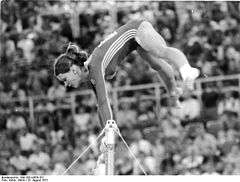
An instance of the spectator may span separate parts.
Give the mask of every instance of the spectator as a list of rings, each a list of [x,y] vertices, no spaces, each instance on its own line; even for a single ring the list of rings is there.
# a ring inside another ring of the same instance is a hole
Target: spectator
[[[48,89],[48,93],[47,94],[49,99],[62,98],[65,96],[66,92],[66,88],[62,85],[55,79],[53,81],[53,85]]]
[[[199,154],[198,148],[195,147],[197,146],[189,146],[186,150],[186,154],[185,154],[186,156],[181,160],[181,164],[183,168],[192,169],[200,166],[203,162],[204,158],[202,154],[200,152]]]
[[[29,166],[29,162],[27,158],[25,156],[21,155],[21,152],[19,148],[18,147],[15,151],[15,153],[9,160],[10,164],[14,166],[18,171],[20,171],[21,174],[26,174],[26,172]]]
[[[22,49],[23,50],[24,58],[26,58],[28,64],[31,64],[34,59],[34,55],[33,51],[34,47],[34,43],[32,39],[32,34],[28,34],[28,35],[21,34],[20,39],[17,44],[17,47]]]
[[[26,58],[24,56],[23,50],[21,48],[17,48],[15,54],[14,58],[13,59],[13,64],[21,66],[25,64],[26,62]]]
[[[69,158],[70,156],[68,151],[64,149],[62,145],[61,144],[57,144],[53,151],[51,158],[54,164],[58,163],[62,163],[64,164],[68,163]]]
[[[27,175],[44,175],[44,170],[43,170],[39,167],[38,167],[37,163],[31,163],[30,168],[30,169],[27,173]]]
[[[17,147],[16,144],[9,136],[11,136],[9,132],[7,131],[3,131],[2,133],[1,131],[0,140],[0,145],[1,149],[0,154],[0,159],[2,158],[7,159],[11,157],[11,151],[15,150],[13,149]],[[3,163],[4,165],[4,160]]]
[[[234,98],[232,95],[232,92],[228,92],[224,95],[226,96],[221,100],[220,101],[218,104],[218,113],[219,115],[223,113],[225,111],[230,111],[238,113],[239,112],[240,104],[240,100],[238,98]]]
[[[192,120],[199,117],[200,115],[200,109],[201,109],[199,101],[191,95],[191,92],[187,91],[186,91],[183,96],[183,100],[184,99],[181,104],[181,109],[178,109],[177,114],[178,112],[177,116],[182,120]],[[191,107],[187,107],[190,106],[191,104]]]
[[[56,163],[54,166],[54,168],[52,172],[51,171],[51,175],[56,175],[63,174],[63,173],[66,169],[66,168],[63,163]]]
[[[95,156],[97,156],[99,153],[99,149],[97,143],[97,137],[94,133],[93,131],[89,131],[89,135],[88,140],[89,144],[93,145],[91,147],[91,148]]]
[[[6,57],[10,60],[12,60],[14,56],[14,54],[16,50],[16,48],[13,40],[9,39],[8,38],[5,45],[6,53]]]
[[[201,115],[202,113],[202,119],[207,120],[215,120],[217,117],[217,109],[216,111],[217,101],[218,99],[220,94],[219,93],[217,90],[217,88],[213,88],[209,83],[208,85],[206,85],[201,96],[202,102],[202,110]]]
[[[169,116],[168,118],[164,119],[160,122],[162,122],[161,124],[163,131],[164,136],[168,138],[169,136],[169,138],[174,137],[178,138],[179,137],[182,130],[182,128],[181,128],[179,119]],[[177,123],[174,122],[174,120],[177,120]]]
[[[142,138],[144,137],[142,136],[141,132],[137,131],[135,131],[135,141],[137,142],[132,143],[132,145],[130,146],[134,154],[139,154],[141,152],[144,154],[148,155],[151,154],[152,148],[152,146],[150,142]]]
[[[11,85],[11,92],[9,94],[12,99],[13,99],[15,98],[20,100],[21,101],[25,101],[26,99],[26,94],[24,90],[23,90],[19,87],[19,83],[17,82],[13,82]]]
[[[227,164],[228,163],[234,164],[234,166],[238,165],[240,161],[240,153],[239,146],[237,145],[233,145],[231,148],[230,153],[227,154],[224,160]]]
[[[7,129],[14,131],[20,130],[26,128],[26,122],[24,118],[22,116],[15,113],[14,113],[7,119],[7,123],[6,125]]]
[[[210,160],[207,162],[201,167],[203,172],[202,174],[205,175],[219,175],[219,174],[216,170],[216,168],[214,164],[213,160]]]
[[[194,144],[198,151],[200,155],[207,156],[212,156],[216,155],[218,151],[217,150],[217,142],[216,138],[212,135],[208,133],[205,132],[205,130],[201,124],[200,127],[199,126],[198,131],[199,133],[194,142]]]
[[[50,163],[50,158],[49,154],[41,150],[43,149],[41,148],[40,144],[36,144],[35,150],[33,152],[29,157],[29,165],[35,169],[35,165],[37,165],[37,167],[43,169],[47,169]]]
[[[156,158],[155,158],[151,155],[147,155],[145,158],[144,163],[146,167],[146,170],[149,171],[150,174],[152,175],[156,175],[157,173],[157,162]]]
[[[146,101],[140,101],[139,97],[137,100],[138,100],[137,102],[138,106],[137,111],[137,121],[136,125],[137,124],[142,127],[143,127],[143,128],[147,126],[151,123],[151,125],[154,121],[155,117],[154,111],[153,113],[151,106],[151,100],[150,102]]]
[[[90,118],[90,114],[86,112],[85,112],[83,107],[79,107],[78,110],[78,111],[74,116],[75,128],[74,128],[76,132],[82,132],[87,130],[87,123],[88,123]]]
[[[118,121],[118,125],[119,127],[124,126],[130,126],[135,124],[136,120],[137,114],[135,110],[131,108],[131,104],[127,102],[123,102],[125,103],[122,103],[119,112],[117,113]]]
[[[32,132],[28,132],[27,128],[25,128],[19,131],[21,132],[18,133],[18,137],[20,145],[20,148],[24,155],[28,156],[29,155],[32,153],[36,146],[36,142],[38,141],[38,137],[33,133]]]
[[[59,131],[51,130],[50,134],[51,140],[51,144],[52,146],[56,146],[58,144],[62,142],[64,135],[64,134],[63,130],[57,130]]]
[[[32,95],[44,95],[44,90],[42,90],[42,85],[39,79],[39,76],[36,71],[32,71],[31,73],[30,71],[28,78],[26,82],[27,87],[29,91],[29,93],[27,94]]]

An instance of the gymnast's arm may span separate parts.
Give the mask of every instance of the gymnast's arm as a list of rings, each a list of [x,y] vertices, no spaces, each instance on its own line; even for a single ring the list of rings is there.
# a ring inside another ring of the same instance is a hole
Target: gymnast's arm
[[[113,119],[111,106],[110,105],[108,97],[107,92],[105,85],[105,82],[103,74],[102,75],[101,71],[98,71],[98,74],[95,74],[94,79],[95,84],[92,84],[92,87],[97,99],[97,103],[98,113],[100,121],[101,127],[104,128],[107,120],[109,120]]]

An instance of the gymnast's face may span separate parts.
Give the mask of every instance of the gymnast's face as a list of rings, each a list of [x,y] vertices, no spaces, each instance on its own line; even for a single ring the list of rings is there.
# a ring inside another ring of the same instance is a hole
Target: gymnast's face
[[[71,66],[69,71],[65,73],[60,73],[57,77],[59,81],[64,82],[65,87],[70,87],[77,88],[79,85],[81,81],[81,77],[82,77],[81,71],[79,67],[75,65],[73,65]]]

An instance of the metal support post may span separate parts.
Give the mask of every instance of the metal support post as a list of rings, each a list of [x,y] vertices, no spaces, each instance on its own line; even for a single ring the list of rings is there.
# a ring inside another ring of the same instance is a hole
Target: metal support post
[[[114,162],[115,144],[115,133],[114,129],[118,128],[117,127],[116,122],[113,120],[108,120],[106,126],[105,130],[106,144],[107,146],[105,162],[106,166],[106,175],[114,175]]]

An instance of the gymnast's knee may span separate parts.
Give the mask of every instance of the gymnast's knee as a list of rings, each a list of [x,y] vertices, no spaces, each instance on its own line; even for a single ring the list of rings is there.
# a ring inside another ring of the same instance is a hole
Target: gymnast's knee
[[[163,49],[167,47],[165,40],[162,37],[153,27],[150,22],[146,21],[143,21],[140,25],[136,34],[135,39],[138,44],[145,50],[148,52],[154,54],[152,55],[157,55],[162,54],[161,52],[165,50]]]
[[[137,32],[135,38],[138,43],[138,40],[142,40],[144,41],[147,37],[148,36],[150,31],[152,30],[150,28],[151,24],[147,21],[143,21],[139,26],[137,30]]]

